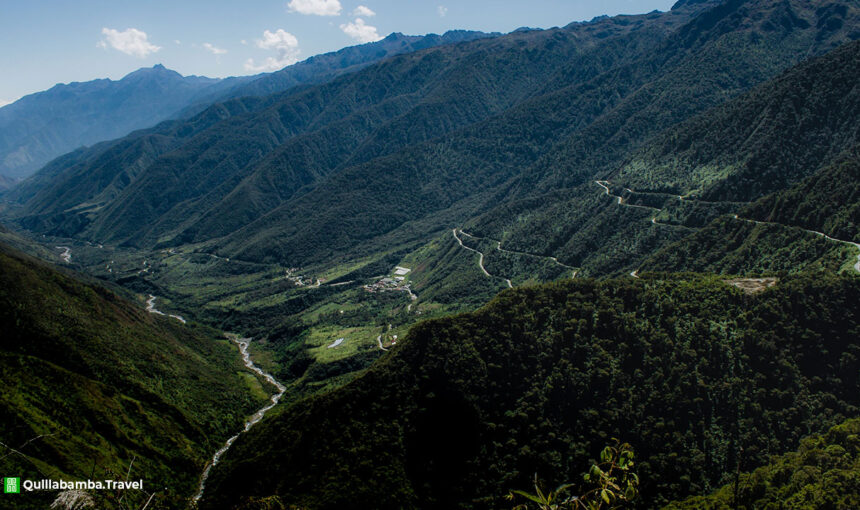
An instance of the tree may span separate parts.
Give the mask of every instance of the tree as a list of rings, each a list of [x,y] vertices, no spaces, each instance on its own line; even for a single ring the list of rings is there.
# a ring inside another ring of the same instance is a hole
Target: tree
[[[600,454],[600,462],[592,465],[588,472],[582,475],[587,487],[581,495],[567,495],[575,484],[564,484],[551,491],[545,493],[541,488],[541,484],[536,474],[534,484],[535,494],[513,489],[507,498],[514,501],[518,496],[527,500],[525,503],[517,505],[513,510],[605,510],[612,510],[626,507],[637,497],[639,481],[637,476],[632,470],[634,463],[634,452],[632,446],[615,440],[615,446],[606,446]]]

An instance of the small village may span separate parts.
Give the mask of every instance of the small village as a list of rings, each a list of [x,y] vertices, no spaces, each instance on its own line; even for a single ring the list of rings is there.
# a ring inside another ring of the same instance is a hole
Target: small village
[[[413,302],[418,297],[411,291],[411,283],[406,280],[406,276],[411,272],[411,269],[399,266],[396,266],[391,276],[386,277],[379,280],[372,284],[364,285],[363,289],[370,293],[385,292],[390,292],[394,291],[407,292]]]
[[[311,286],[318,287],[326,280],[316,279],[316,282],[311,276],[310,278],[303,276],[294,274],[302,270],[299,268],[290,268],[285,270],[285,278],[295,284],[296,286],[301,287]]]

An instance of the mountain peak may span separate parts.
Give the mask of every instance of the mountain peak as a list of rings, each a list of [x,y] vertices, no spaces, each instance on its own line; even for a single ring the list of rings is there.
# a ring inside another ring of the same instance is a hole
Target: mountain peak
[[[184,78],[181,74],[173,70],[166,68],[163,64],[159,63],[151,67],[140,68],[128,74],[121,79],[124,80],[153,77],[163,77]]]

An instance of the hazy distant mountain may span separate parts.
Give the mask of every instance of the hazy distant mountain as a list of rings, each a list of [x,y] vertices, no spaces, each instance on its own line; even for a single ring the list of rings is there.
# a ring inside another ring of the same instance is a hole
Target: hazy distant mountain
[[[0,173],[0,191],[8,189],[12,187],[16,184],[16,180],[5,176]]]
[[[0,109],[0,174],[15,178],[27,177],[53,158],[83,145],[123,136],[136,129],[151,126],[167,118],[188,103],[194,95],[220,80],[193,76],[185,77],[160,65],[134,71],[118,81],[106,79],[57,85],[46,91],[28,95],[12,104]]]
[[[103,79],[80,83],[60,84],[46,91],[29,95],[12,104],[0,109],[0,175],[14,179],[26,178],[51,160],[79,147],[124,136],[135,130],[151,127],[164,120],[196,114],[214,102],[244,96],[262,96],[287,90],[298,85],[320,83],[341,74],[353,71],[389,56],[410,52],[429,47],[498,35],[471,31],[452,31],[442,35],[411,36],[395,33],[380,41],[346,48],[314,57],[272,73],[217,79],[193,76],[185,77],[160,65],[135,71],[118,81]]]

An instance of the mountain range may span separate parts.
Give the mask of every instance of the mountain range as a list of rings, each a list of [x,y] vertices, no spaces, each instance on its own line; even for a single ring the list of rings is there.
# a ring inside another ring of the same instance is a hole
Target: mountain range
[[[267,396],[254,375],[229,367],[230,346],[214,330],[248,336],[254,361],[284,384],[283,398],[261,422],[240,435],[211,472],[199,508],[509,508],[508,492],[542,483],[589,490],[581,475],[614,437],[635,446],[641,508],[751,508],[787,501],[850,505],[860,494],[854,482],[860,387],[857,300],[860,289],[860,8],[854,0],[681,0],[668,12],[599,18],[548,30],[521,30],[506,35],[459,32],[419,40],[395,34],[375,45],[348,49],[194,99],[172,120],[62,155],[0,196],[0,217],[17,231],[0,236],[12,245],[66,266],[58,271],[6,247],[10,278],[7,308],[36,324],[38,295],[57,294],[86,323],[98,301],[75,304],[92,292],[120,304],[106,323],[133,322],[146,335],[187,345],[174,354],[216,349],[200,377],[234,381],[229,416]],[[154,356],[129,339],[120,348],[99,337],[95,350],[117,350],[116,367],[134,367],[121,374],[180,410],[207,399],[194,381],[180,394],[163,393],[155,381],[176,375],[137,369]],[[136,311],[150,295],[189,321],[187,326]],[[198,467],[212,446],[193,437],[183,465]],[[11,410],[28,433],[40,432],[23,404]],[[23,341],[3,348],[15,356],[47,356]],[[53,325],[51,342],[86,342]],[[175,500],[192,495],[192,472],[176,487]],[[121,378],[102,368],[82,374],[97,382]],[[842,495],[826,493],[834,477],[841,477]],[[75,358],[46,361],[72,371]],[[81,472],[50,460],[63,473]],[[63,281],[60,290],[40,281]],[[226,422],[211,437],[224,437]],[[21,393],[38,394],[38,383]]]
[[[301,85],[327,81],[340,74],[350,72],[390,56],[433,46],[497,35],[468,31],[452,31],[441,35],[411,36],[395,33],[378,42],[364,44],[316,56],[272,73],[217,79],[193,76],[185,77],[160,65],[135,71],[117,81],[104,79],[81,83],[60,84],[46,91],[29,95],[0,109],[0,175],[7,179],[19,180],[32,174],[54,158],[83,146],[122,137],[133,131],[151,127],[165,120],[186,117],[217,101],[244,96],[261,96],[283,91]]]
[[[322,85],[259,99],[240,99],[217,104],[192,119],[172,123],[57,160],[9,197],[23,207],[16,213],[29,230],[145,249],[211,241],[218,255],[259,262],[282,260],[301,265],[308,259],[355,254],[356,247],[390,244],[390,238],[414,237],[408,227],[417,222],[427,234],[461,223],[498,203],[503,207],[546,191],[586,184],[588,199],[598,199],[592,180],[622,164],[625,154],[672,126],[773,77],[809,55],[821,54],[856,35],[856,9],[820,9],[803,2],[726,2],[696,17],[710,2],[682,5],[667,13],[605,19],[555,30],[523,32],[402,55]],[[754,190],[742,199],[760,197],[765,190]],[[569,229],[561,234],[568,240],[577,238]],[[491,212],[497,223],[504,216]]]
[[[54,158],[82,146],[127,135],[133,130],[154,125],[170,116],[183,107],[197,94],[203,90],[217,85],[219,80],[193,76],[185,77],[158,64],[152,68],[138,70],[117,81],[106,79],[80,83],[60,84],[46,91],[28,95],[0,109],[0,174],[10,178],[20,179],[30,175]]]

